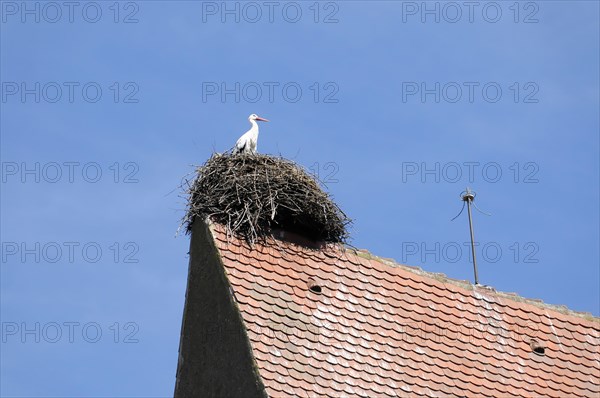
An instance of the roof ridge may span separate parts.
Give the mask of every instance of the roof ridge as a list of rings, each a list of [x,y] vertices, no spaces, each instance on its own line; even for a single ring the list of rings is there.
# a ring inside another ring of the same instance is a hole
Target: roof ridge
[[[448,282],[458,287],[467,290],[476,291],[483,289],[499,297],[517,302],[529,304],[541,308],[558,312],[564,315],[569,315],[593,322],[600,323],[600,317],[596,317],[591,312],[573,310],[564,305],[560,305],[547,303],[540,299],[523,297],[514,292],[505,292],[496,290],[494,287],[487,285],[474,285],[469,281],[452,278],[443,273],[427,271],[420,267],[398,263],[395,259],[377,256],[366,249],[361,249],[346,247],[346,252],[352,252],[360,257],[377,261],[387,266],[400,268],[417,275],[434,279],[444,283]]]

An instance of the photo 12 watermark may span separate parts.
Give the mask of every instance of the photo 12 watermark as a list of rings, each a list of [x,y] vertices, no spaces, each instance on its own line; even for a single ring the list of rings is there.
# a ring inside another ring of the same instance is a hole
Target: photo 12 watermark
[[[339,165],[335,162],[313,162],[308,169],[309,173],[313,175],[317,180],[324,184],[333,184],[339,182],[338,175],[339,169]]]
[[[90,2],[68,1],[2,1],[0,4],[1,20],[3,24],[13,23],[28,24],[34,23],[38,24],[43,23],[49,24],[66,23],[72,24],[77,23],[84,23],[95,24],[106,21],[114,23],[137,24],[139,20],[140,3],[129,1],[108,1]]]
[[[437,241],[406,241],[401,243],[401,262],[405,264],[410,264],[415,262],[419,262],[423,264],[430,263],[448,263],[453,264],[462,261],[472,263],[473,260],[471,248],[471,242],[467,242],[447,241],[443,242]],[[488,241],[486,242],[474,242],[476,257],[487,263],[493,264],[503,261],[526,264],[536,264],[540,262],[539,257],[540,247],[538,243],[534,241],[519,242],[517,241],[507,243],[503,242]]]
[[[529,1],[488,1],[484,2],[472,1],[401,1],[401,17],[402,23],[438,24],[443,23],[449,24],[464,23],[472,24],[477,23],[495,24],[505,21],[517,24],[539,24],[540,3]]]
[[[202,83],[202,103],[260,103],[258,102],[269,103],[281,102],[290,103],[308,102],[317,103],[334,104],[339,103],[338,94],[340,90],[339,85],[335,82],[317,82],[303,83],[291,81],[282,82],[276,81],[267,81],[259,82],[257,81],[245,82],[206,81]]]
[[[13,343],[28,344],[34,344],[47,343],[51,344],[60,343],[93,343],[105,342],[131,344],[139,343],[138,333],[139,331],[139,325],[135,322],[113,322],[109,324],[102,324],[94,321],[88,322],[65,321],[61,322],[56,321],[46,322],[21,322],[7,321],[1,323],[1,336],[3,344]]]
[[[294,24],[305,21],[317,24],[337,24],[339,20],[340,2],[326,1],[328,2],[316,1],[284,2],[274,1],[203,1],[201,5],[202,9],[201,23],[241,24],[272,23],[280,22]]]
[[[538,324],[532,321],[512,323],[493,321],[482,321],[484,322],[462,321],[457,323],[441,322],[406,322],[399,325],[397,335],[400,341],[411,344],[418,344],[424,341],[431,341],[437,343],[453,343],[459,342],[471,345],[487,345],[490,341],[505,345],[517,345],[523,342],[528,343],[535,340],[540,337],[540,332]]]
[[[536,104],[540,102],[538,94],[540,90],[538,83],[530,81],[526,82],[522,82],[514,81],[509,83],[505,83],[490,81],[483,82],[475,81],[468,81],[460,82],[456,81],[444,82],[434,81],[430,82],[402,81],[401,95],[403,103],[491,103],[508,102],[530,104]]]
[[[93,184],[103,181],[119,184],[135,184],[140,182],[138,174],[140,169],[137,162],[115,162],[108,164],[103,164],[96,162],[64,161],[40,162],[25,162],[7,161],[1,163],[0,170],[2,184],[13,183],[29,184],[34,183],[67,183],[71,184],[78,183],[89,183]]]
[[[411,344],[418,344],[424,341],[443,342],[458,342],[476,345],[493,341],[503,344],[518,344],[535,340],[540,332],[536,322],[519,322],[515,324],[507,324],[494,321],[482,322],[463,321],[456,323],[441,322],[432,319],[432,323],[412,321],[403,319],[398,322],[390,322],[388,332],[393,341]],[[359,330],[325,321],[314,323],[309,323],[292,319],[281,322],[268,321],[263,324],[254,324],[249,326],[248,333],[258,338],[267,344],[276,344],[277,341],[296,345],[308,342],[315,344],[335,345],[340,342],[348,342],[350,337]],[[207,325],[200,333],[200,341],[204,343],[228,343],[245,341],[247,335],[237,328],[221,325]]]
[[[12,263],[31,264],[45,264],[66,263],[70,264],[79,263],[94,264],[104,260],[114,263],[133,264],[139,263],[138,255],[140,248],[139,244],[133,241],[104,243],[89,241],[64,241],[60,242],[54,241],[43,242],[37,241],[1,241],[1,256],[2,264]]]
[[[422,184],[433,183],[437,184],[442,183],[454,184],[473,183],[493,183],[508,182],[518,184],[536,184],[540,182],[539,172],[541,168],[537,162],[530,161],[506,163],[491,161],[486,162],[476,161],[421,162],[409,161],[401,163],[401,183],[418,182]]]
[[[269,321],[264,325],[250,324],[247,330],[254,334],[260,336],[261,341],[268,343],[272,343],[276,340],[288,342],[297,342],[302,339],[305,339],[314,342],[322,341],[327,334],[326,328],[319,325],[308,324],[301,321],[296,321],[290,320],[284,323]],[[206,325],[200,334],[200,340],[205,343],[218,341],[230,343],[234,341],[238,342],[247,340],[247,336],[241,329],[225,325],[215,324],[213,325]],[[289,306],[288,302],[285,306]]]
[[[3,81],[1,84],[1,91],[0,96],[2,103],[91,103],[108,102],[128,104],[132,104],[139,103],[139,96],[140,86],[135,82],[120,82],[116,81],[105,83],[90,81],[81,82],[79,81],[55,81],[45,82],[35,81],[31,82],[19,81]]]

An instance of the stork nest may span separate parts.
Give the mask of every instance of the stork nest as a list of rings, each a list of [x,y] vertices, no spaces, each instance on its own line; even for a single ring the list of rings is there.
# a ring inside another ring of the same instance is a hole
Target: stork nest
[[[294,232],[313,240],[334,243],[345,243],[349,237],[347,226],[352,222],[321,188],[322,184],[296,164],[286,159],[258,154],[214,154],[207,162],[196,170],[195,179],[187,184],[187,211],[183,221],[188,234],[196,217],[209,217],[214,221],[226,226],[229,232],[242,237],[250,244],[269,235],[273,228]]]

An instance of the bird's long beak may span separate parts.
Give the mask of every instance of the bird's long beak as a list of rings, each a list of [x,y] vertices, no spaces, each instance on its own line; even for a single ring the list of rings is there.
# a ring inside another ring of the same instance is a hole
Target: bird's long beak
[[[264,118],[260,117],[258,117],[257,115],[256,120],[261,121],[268,122],[270,121]]]

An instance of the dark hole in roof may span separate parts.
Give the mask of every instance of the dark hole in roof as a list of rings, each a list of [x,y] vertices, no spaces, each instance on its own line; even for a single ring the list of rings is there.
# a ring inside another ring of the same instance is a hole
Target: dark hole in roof
[[[544,347],[536,340],[531,340],[530,345],[534,353],[541,356],[545,355],[545,347]]]
[[[539,355],[544,355],[545,353],[545,348],[543,347],[536,347],[535,349],[534,347],[534,352]]]
[[[320,284],[318,282],[311,278],[312,279],[309,279],[307,283],[310,291],[311,291],[318,294],[322,293],[322,288]]]
[[[322,288],[321,287],[317,285],[314,285],[310,287],[310,290],[316,293],[320,293],[322,292]]]

